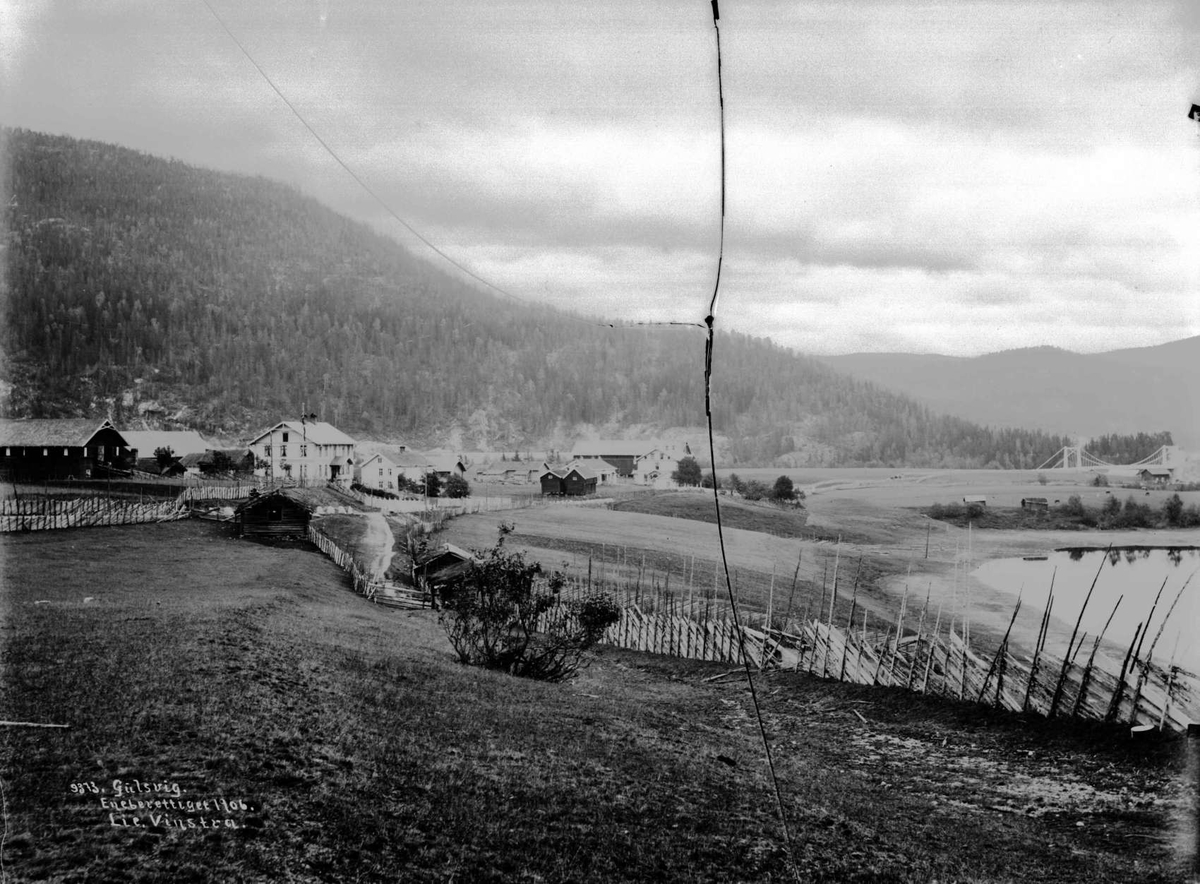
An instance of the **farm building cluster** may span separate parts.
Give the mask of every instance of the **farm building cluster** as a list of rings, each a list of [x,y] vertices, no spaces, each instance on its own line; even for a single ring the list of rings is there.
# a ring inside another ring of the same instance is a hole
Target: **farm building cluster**
[[[418,452],[401,445],[362,444],[334,426],[309,414],[297,420],[283,420],[252,437],[245,445],[233,447],[216,446],[193,430],[120,430],[108,419],[0,420],[0,473],[10,480],[32,482],[96,479],[124,475],[151,477],[196,477],[241,474],[303,487],[329,484],[346,488],[354,484],[373,491],[399,493],[432,475],[443,481],[453,476],[488,484],[537,484],[545,495],[577,496],[598,493],[601,487],[616,482],[655,487],[673,487],[672,477],[682,458],[692,454],[686,443],[626,440],[578,442],[565,459],[483,459],[477,464],[463,454]]]

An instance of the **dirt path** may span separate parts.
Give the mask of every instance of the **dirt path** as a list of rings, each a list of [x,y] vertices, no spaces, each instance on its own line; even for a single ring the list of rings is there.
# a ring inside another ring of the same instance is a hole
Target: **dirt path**
[[[364,551],[369,549],[377,551],[374,556],[365,560],[364,564],[373,577],[381,578],[388,572],[394,553],[395,538],[386,519],[382,513],[368,513],[366,517],[367,531],[362,542]]]

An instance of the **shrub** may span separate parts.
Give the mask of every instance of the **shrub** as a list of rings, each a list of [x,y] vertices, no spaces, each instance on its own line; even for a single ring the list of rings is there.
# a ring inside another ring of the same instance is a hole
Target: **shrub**
[[[470,493],[469,483],[461,476],[454,474],[449,477],[446,481],[444,491],[446,497],[456,499],[468,497]]]
[[[761,500],[768,496],[770,490],[766,484],[757,480],[751,480],[745,484],[743,495],[746,500],[755,501]]]
[[[581,665],[584,651],[599,640],[606,629],[620,619],[620,607],[610,596],[598,594],[576,601],[563,601],[559,595],[565,579],[560,572],[543,573],[541,563],[526,561],[522,552],[508,552],[504,547],[505,538],[512,531],[512,525],[501,525],[498,539],[493,548],[471,564],[469,570],[448,582],[441,590],[443,609],[439,619],[462,663],[508,672],[513,675],[551,681],[562,681],[574,675]]]
[[[1163,507],[1163,514],[1168,524],[1172,526],[1179,526],[1182,520],[1184,509],[1183,501],[1176,492],[1165,501]]]
[[[1037,480],[1039,484],[1045,486],[1048,482],[1048,478],[1046,474],[1040,471],[1037,476]]]
[[[1103,474],[1097,474],[1091,484],[1095,487],[1108,487],[1109,483],[1107,476]]]
[[[701,480],[701,487],[708,489],[716,488],[720,489],[720,479],[711,471],[704,474]]]

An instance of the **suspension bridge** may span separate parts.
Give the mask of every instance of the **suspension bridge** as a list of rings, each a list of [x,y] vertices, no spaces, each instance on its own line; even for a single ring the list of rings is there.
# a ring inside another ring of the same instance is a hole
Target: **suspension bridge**
[[[1177,447],[1164,445],[1152,454],[1134,463],[1128,464],[1116,464],[1105,461],[1091,454],[1082,446],[1065,446],[1057,452],[1037,469],[1077,469],[1112,468],[1125,469],[1137,467],[1169,467],[1175,465],[1177,458]]]

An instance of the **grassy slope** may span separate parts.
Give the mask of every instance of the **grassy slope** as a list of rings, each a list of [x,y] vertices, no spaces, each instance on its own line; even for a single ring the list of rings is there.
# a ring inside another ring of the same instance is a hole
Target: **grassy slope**
[[[544,686],[458,666],[430,613],[375,609],[350,592],[340,571],[305,545],[279,549],[231,539],[214,523],[182,523],[4,537],[4,718],[69,723],[69,730],[0,730],[9,837],[4,857],[7,881],[337,881],[784,880],[785,861],[745,684],[735,679],[703,681],[722,669],[604,649],[576,684]],[[775,673],[759,681],[803,881],[1183,881],[1167,843],[1180,745],[1165,741],[1136,754],[1117,732],[1067,725],[1055,728],[974,708]],[[93,779],[101,788],[117,778],[179,782],[185,798],[246,797],[254,809],[229,815],[245,827],[226,834],[112,828],[96,796],[72,796],[70,783]]]

